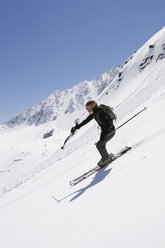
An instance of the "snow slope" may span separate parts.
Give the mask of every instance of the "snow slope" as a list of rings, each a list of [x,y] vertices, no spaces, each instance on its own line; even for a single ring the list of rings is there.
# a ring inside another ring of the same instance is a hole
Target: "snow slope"
[[[118,116],[116,127],[147,105],[145,111],[117,131],[116,135],[107,145],[108,151],[115,152],[127,145],[134,147],[131,151],[94,175],[72,188],[69,187],[69,180],[78,176],[95,166],[100,157],[94,145],[99,137],[99,131],[94,121],[79,130],[67,144],[66,149],[59,149],[69,132],[69,126],[67,130],[55,128],[54,135],[47,139],[42,139],[43,133],[53,127],[54,122],[49,122],[39,126],[16,127],[12,129],[1,130],[0,137],[1,144],[0,149],[1,156],[0,161],[0,219],[1,247],[7,248],[14,247],[20,248],[24,247],[57,248],[91,247],[138,248],[165,248],[164,234],[165,226],[165,182],[164,178],[165,172],[164,160],[165,132],[165,118],[164,114],[165,100],[165,51],[164,47],[165,41],[165,28],[163,28],[132,56],[123,67],[120,75],[111,82],[99,96],[99,102],[106,103],[113,106]]]

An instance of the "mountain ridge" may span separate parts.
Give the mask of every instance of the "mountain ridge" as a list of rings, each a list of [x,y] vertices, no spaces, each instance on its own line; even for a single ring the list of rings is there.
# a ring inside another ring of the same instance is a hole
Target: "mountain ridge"
[[[86,102],[92,98],[97,98],[102,92],[113,80],[119,73],[122,67],[123,66],[117,66],[99,76],[95,79],[91,81],[85,80],[74,86],[70,89],[54,91],[50,96],[38,104],[20,114],[15,117],[4,123],[7,127],[12,128],[16,126],[23,125],[33,125],[37,126],[45,123],[51,121],[55,121],[62,112],[65,114],[72,114],[75,110],[80,111],[82,110]]]

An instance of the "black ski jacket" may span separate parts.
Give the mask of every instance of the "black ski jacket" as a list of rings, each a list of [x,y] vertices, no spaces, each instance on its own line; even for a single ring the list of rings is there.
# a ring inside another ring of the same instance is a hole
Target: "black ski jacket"
[[[113,121],[106,112],[104,112],[102,108],[98,107],[93,111],[95,112],[91,115],[90,115],[83,121],[81,123],[76,125],[76,129],[78,129],[85,125],[93,119],[95,119],[97,123],[98,123],[101,128],[101,129],[104,133],[108,133],[107,134],[112,132],[115,128],[113,124]]]

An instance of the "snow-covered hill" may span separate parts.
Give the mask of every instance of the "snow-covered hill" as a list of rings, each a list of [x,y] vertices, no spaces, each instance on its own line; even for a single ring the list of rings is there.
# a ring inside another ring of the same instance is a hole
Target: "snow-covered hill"
[[[33,107],[27,111],[13,118],[5,124],[11,128],[15,126],[24,125],[34,125],[39,126],[37,125],[43,124],[47,122],[54,121],[60,123],[57,128],[62,128],[66,129],[68,127],[67,124],[69,119],[76,119],[77,114],[82,115],[84,112],[84,106],[87,101],[93,98],[96,100],[101,93],[113,80],[119,73],[122,68],[120,65],[114,68],[103,74],[94,80],[90,81],[84,81],[73,87],[72,89],[68,89],[63,91],[56,91],[51,94],[48,98],[37,105]],[[65,122],[61,125],[61,124],[65,118]]]
[[[0,246],[4,248],[17,247],[46,248],[76,248],[107,247],[119,248],[123,247],[132,248],[165,248],[164,234],[165,226],[165,182],[164,178],[165,170],[164,148],[165,144],[165,118],[164,114],[165,100],[165,27],[148,41],[133,55],[127,61],[113,81],[95,95],[99,103],[106,103],[113,106],[118,116],[116,127],[121,124],[146,106],[146,110],[118,130],[115,136],[107,145],[109,152],[116,152],[126,145],[134,147],[131,151],[94,175],[72,188],[69,187],[69,180],[78,176],[95,166],[100,158],[94,144],[99,138],[99,130],[94,120],[79,130],[68,142],[64,150],[59,149],[69,133],[71,126],[74,122],[76,117],[82,119],[87,116],[81,105],[81,110],[77,108],[73,113],[65,113],[67,105],[63,107],[56,120],[46,122],[42,125],[28,125],[0,130],[0,215],[0,231],[1,235]],[[53,136],[43,140],[43,133],[54,128]],[[104,79],[100,77],[95,88],[100,88]],[[76,85],[72,91],[74,98],[78,89]],[[60,128],[61,118],[66,124]],[[83,89],[85,84],[90,84],[83,81]]]

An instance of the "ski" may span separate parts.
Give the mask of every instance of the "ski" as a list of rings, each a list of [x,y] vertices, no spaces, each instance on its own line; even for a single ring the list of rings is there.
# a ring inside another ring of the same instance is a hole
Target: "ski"
[[[103,167],[102,168],[97,165],[97,166],[87,172],[83,174],[77,178],[70,181],[70,186],[73,186],[79,183],[90,176],[103,168],[109,164],[110,164],[118,158],[125,154],[127,152],[133,148],[127,146],[125,147],[121,150],[115,154],[115,158],[109,163],[107,164]]]

